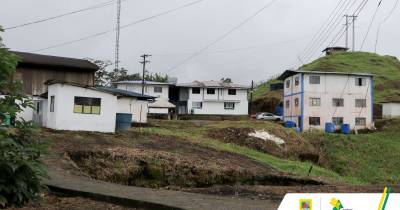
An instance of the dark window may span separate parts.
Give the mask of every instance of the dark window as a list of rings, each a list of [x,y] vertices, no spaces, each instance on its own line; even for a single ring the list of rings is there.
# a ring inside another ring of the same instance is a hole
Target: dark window
[[[224,109],[229,110],[233,110],[235,107],[235,103],[233,102],[225,102],[224,105]]]
[[[310,76],[309,80],[310,84],[320,84],[320,76]]]
[[[207,94],[212,95],[216,94],[215,93],[215,89],[213,88],[207,88]]]
[[[359,118],[355,118],[355,125],[358,126],[366,126],[366,118],[362,118],[358,117]]]
[[[295,98],[295,107],[298,107],[299,105],[299,98]]]
[[[320,117],[309,117],[309,125],[318,126],[320,125]]]
[[[360,108],[365,108],[366,106],[366,99],[355,99],[355,107]]]
[[[162,87],[157,86],[155,87],[154,88],[154,93],[162,93]]]
[[[296,76],[295,79],[295,86],[298,86],[299,84],[299,76]]]
[[[78,97],[77,97],[75,97],[74,100],[74,113],[91,114],[95,114],[99,115],[100,114],[101,104],[101,99],[99,98]]]
[[[332,119],[332,123],[338,126],[343,124],[343,117],[333,117]]]
[[[366,84],[366,79],[364,78],[356,78],[355,80],[356,86],[365,86]]]
[[[40,113],[40,102],[36,102],[36,111],[35,109],[37,115],[38,114]]]
[[[321,104],[321,99],[319,98],[310,98],[310,106],[320,106]]]
[[[286,100],[285,105],[286,108],[289,108],[290,106],[290,101],[288,100]]]
[[[200,94],[200,88],[192,88],[192,94]]]
[[[229,89],[228,91],[228,95],[236,95],[236,89]]]
[[[290,80],[287,80],[286,83],[286,88],[290,88]]]
[[[55,102],[55,96],[51,96],[50,99],[50,112],[54,112]]]
[[[195,109],[202,109],[202,102],[192,102],[192,108]]]
[[[333,106],[336,107],[343,107],[344,105],[344,99],[342,98],[333,98],[332,103],[333,101]]]

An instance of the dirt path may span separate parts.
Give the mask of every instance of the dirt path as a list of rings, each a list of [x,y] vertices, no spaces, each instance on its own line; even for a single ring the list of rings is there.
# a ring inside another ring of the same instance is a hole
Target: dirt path
[[[58,168],[48,167],[48,174],[51,179],[43,181],[49,186],[62,189],[73,192],[79,191],[83,195],[89,195],[107,200],[119,200],[130,201],[137,204],[137,207],[164,209],[199,209],[244,210],[255,210],[259,209],[268,210],[277,209],[279,202],[268,200],[254,200],[232,197],[225,197],[209,195],[182,192],[134,187],[119,185],[106,182],[96,181],[89,178],[69,174],[67,171]]]

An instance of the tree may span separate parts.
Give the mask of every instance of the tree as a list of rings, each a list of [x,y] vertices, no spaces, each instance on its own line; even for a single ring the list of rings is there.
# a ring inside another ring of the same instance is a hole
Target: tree
[[[10,116],[15,119],[15,127],[0,125],[0,207],[16,206],[20,206],[38,197],[39,193],[43,188],[39,180],[44,177],[46,173],[43,165],[39,159],[44,150],[43,145],[36,135],[37,130],[33,126],[32,122],[27,122],[22,119],[17,119],[17,114],[23,110],[32,106],[31,100],[22,93],[21,83],[13,81],[13,77],[18,60],[17,56],[10,53],[7,48],[3,45],[0,36],[0,90],[3,96],[0,100],[0,117],[3,122],[5,117]]]
[[[109,85],[109,73],[107,69],[110,66],[114,64],[111,61],[107,60],[98,60],[87,58],[87,60],[95,64],[99,67],[99,69],[95,74],[95,81],[94,81],[96,86],[105,86]]]
[[[220,81],[224,83],[232,83],[232,79],[227,77],[228,78],[221,78],[221,80]]]

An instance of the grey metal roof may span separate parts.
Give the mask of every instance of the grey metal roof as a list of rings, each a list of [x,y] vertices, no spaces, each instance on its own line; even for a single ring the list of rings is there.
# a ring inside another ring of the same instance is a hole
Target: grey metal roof
[[[309,74],[324,74],[341,75],[347,75],[364,76],[373,77],[374,75],[375,74],[367,73],[357,73],[351,72],[353,73],[348,72],[344,72],[324,71],[312,71],[296,70],[298,71],[292,70],[286,70],[285,72],[280,75],[277,79],[280,80],[284,80],[287,78],[300,73]]]
[[[231,83],[226,83],[219,81],[196,81],[189,83],[184,83],[178,84],[175,86],[182,87],[193,87],[218,88],[227,88],[246,89],[250,89],[250,87],[248,86]]]
[[[116,88],[106,87],[93,87],[96,89],[101,91],[106,92],[123,96],[129,97],[133,97],[141,99],[154,99],[155,97],[147,95],[142,95],[142,94],[131,91],[128,91]]]
[[[134,80],[130,81],[123,81],[113,82],[113,84],[142,84],[142,80]],[[174,85],[174,83],[167,83],[161,82],[149,81],[145,81],[145,84],[148,85]]]
[[[66,68],[74,70],[86,71],[93,72],[97,71],[99,68],[98,66],[87,60],[81,59],[63,57],[46,55],[37,54],[24,52],[10,51],[14,54],[20,57],[20,60],[18,64],[20,66],[40,66],[55,67],[59,67],[61,71],[63,69],[61,68]]]

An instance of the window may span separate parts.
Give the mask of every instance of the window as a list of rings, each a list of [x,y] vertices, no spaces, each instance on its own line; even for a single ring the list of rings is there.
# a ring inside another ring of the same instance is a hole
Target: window
[[[235,107],[235,103],[233,102],[225,102],[224,105],[224,109],[229,110],[233,110]]]
[[[320,84],[320,76],[310,76],[309,80],[310,78],[309,82],[310,80],[310,84]]]
[[[75,97],[74,100],[74,113],[89,114],[95,114],[99,115],[100,114],[101,104],[101,99],[99,98],[78,97],[77,97]]]
[[[310,106],[321,106],[321,99],[319,98],[310,98]]]
[[[212,95],[216,94],[215,93],[215,89],[213,88],[207,88],[207,94]]]
[[[366,118],[355,118],[355,125],[358,126],[366,126]]]
[[[344,121],[343,117],[333,117],[332,119],[332,123],[338,126],[342,125]]]
[[[162,93],[162,87],[158,86],[154,87],[154,93]]]
[[[354,85],[359,86],[365,86],[366,84],[366,79],[364,78],[355,78],[355,82],[356,84]]]
[[[36,107],[35,105],[36,109],[37,110],[35,110],[37,115],[38,114],[40,113],[40,102],[36,102]]]
[[[54,112],[55,102],[55,96],[51,96],[50,99],[50,112]]]
[[[228,91],[228,95],[236,95],[236,89],[229,89]]]
[[[295,98],[295,107],[298,107],[299,105],[299,98]]]
[[[359,108],[363,108],[366,107],[366,99],[355,99],[355,107]]]
[[[342,98],[333,98],[332,103],[333,101],[333,106],[336,107],[343,107],[344,105],[344,99]]]
[[[286,83],[286,88],[290,88],[290,80],[287,80]]]
[[[192,94],[200,94],[200,88],[192,88]]]
[[[202,102],[192,102],[192,108],[197,109],[202,109]]]
[[[288,100],[286,100],[285,105],[286,108],[290,108],[290,101]]]
[[[319,126],[320,124],[320,117],[309,117],[309,125],[315,126]]]
[[[299,84],[299,76],[296,76],[295,79],[295,86],[298,86]]]

